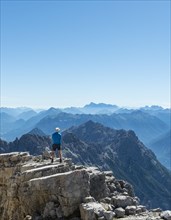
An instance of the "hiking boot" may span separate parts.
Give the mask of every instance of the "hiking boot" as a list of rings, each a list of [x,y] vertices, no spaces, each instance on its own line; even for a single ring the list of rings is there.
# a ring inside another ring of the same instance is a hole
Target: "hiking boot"
[[[54,161],[52,157],[51,159],[51,163],[55,162]]]
[[[60,163],[62,163],[62,159],[60,157]]]

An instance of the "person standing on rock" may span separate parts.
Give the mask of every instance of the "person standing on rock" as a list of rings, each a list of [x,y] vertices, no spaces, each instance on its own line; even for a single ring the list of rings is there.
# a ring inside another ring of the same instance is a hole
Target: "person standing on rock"
[[[61,142],[61,134],[59,133],[60,131],[60,127],[59,129],[58,127],[54,129],[56,130],[52,135],[52,146],[51,159],[51,163],[53,163],[55,155],[55,152],[57,148],[58,150],[58,155],[60,159],[60,163],[62,163],[62,157]]]

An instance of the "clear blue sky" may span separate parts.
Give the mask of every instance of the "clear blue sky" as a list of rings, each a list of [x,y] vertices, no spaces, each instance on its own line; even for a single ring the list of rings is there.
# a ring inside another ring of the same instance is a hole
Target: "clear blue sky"
[[[135,1],[54,1],[17,1],[1,0],[1,106],[13,107],[22,106],[37,108],[61,107],[59,108],[74,106],[81,107],[90,102],[100,103],[100,102],[133,107],[156,104],[166,107],[170,107],[170,1],[165,0],[157,1]]]

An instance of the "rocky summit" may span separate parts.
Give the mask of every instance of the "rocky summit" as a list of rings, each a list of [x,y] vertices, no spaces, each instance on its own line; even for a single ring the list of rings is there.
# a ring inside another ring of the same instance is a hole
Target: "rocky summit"
[[[171,211],[167,210],[163,211],[159,208],[154,210],[149,210],[144,206],[142,206],[139,198],[135,196],[133,188],[128,182],[122,180],[116,179],[111,171],[101,171],[96,167],[88,167],[81,165],[79,166],[74,164],[70,158],[64,158],[62,163],[56,158],[53,164],[50,163],[50,159],[46,159],[45,155],[41,156],[32,156],[26,152],[11,152],[13,153],[0,154],[0,219],[3,220],[103,220],[126,219],[131,220],[135,219],[140,220],[171,219]]]
[[[122,179],[128,181],[134,188],[136,195],[141,199],[141,204],[145,205],[149,209],[153,209],[159,207],[165,210],[171,210],[171,172],[164,167],[157,159],[154,153],[150,150],[141,142],[133,131],[129,130],[117,130],[105,127],[101,124],[89,121],[79,126],[75,126],[62,132],[63,139],[62,146],[62,152],[65,158],[71,158],[74,163],[78,165],[91,166],[97,166],[102,171],[111,170],[117,179]],[[49,137],[40,135],[43,133],[39,130],[35,129],[12,142],[8,143],[0,139],[0,153],[19,152],[27,151],[33,156],[41,155],[46,149],[51,148],[51,141]]]

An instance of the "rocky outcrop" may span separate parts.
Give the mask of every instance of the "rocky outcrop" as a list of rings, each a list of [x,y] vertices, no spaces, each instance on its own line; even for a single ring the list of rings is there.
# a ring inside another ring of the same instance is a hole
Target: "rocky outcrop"
[[[104,172],[99,171],[97,167],[93,167],[77,166],[72,163],[71,159],[64,158],[63,163],[59,163],[57,158],[52,165],[49,160],[43,160],[42,156],[33,157],[26,152],[14,152],[7,154],[0,154],[0,220],[48,220],[54,219],[87,220],[111,220],[119,218],[130,219],[170,219],[171,215],[170,211],[161,212],[160,210],[147,211],[146,207],[140,205],[139,199],[134,194],[132,186],[128,183],[122,180],[117,180],[110,171]]]
[[[152,151],[146,148],[133,131],[129,130],[128,131],[122,130],[114,130],[97,123],[90,121],[77,127],[70,128],[63,136],[65,155],[73,160],[74,162],[86,165],[97,166],[102,170],[112,170],[115,175],[118,179],[124,179],[133,185],[137,196],[141,199],[142,204],[147,206],[150,209],[160,207],[165,210],[171,209],[171,193],[170,195],[171,187],[171,173],[165,167],[161,165]]]
[[[72,158],[73,163],[89,166],[98,166],[102,170],[112,170],[117,179],[124,179],[133,185],[136,195],[141,199],[141,203],[150,209],[160,207],[164,210],[171,209],[171,197],[170,193],[171,179],[171,173],[165,167],[161,165],[152,151],[146,148],[133,131],[115,130],[108,127],[104,127],[103,125],[92,121],[89,121],[79,126],[71,128],[62,133],[63,140],[62,147],[64,157]],[[40,155],[47,148],[51,148],[51,141],[49,137],[43,135],[41,131],[36,128],[29,133],[24,135],[20,138],[10,143],[0,140],[0,153],[16,151],[27,151],[32,155]],[[94,181],[97,182],[104,178],[103,175],[99,176],[94,175]],[[44,158],[49,157],[47,153]],[[93,185],[93,178],[90,184]],[[96,194],[93,187],[93,193]],[[101,188],[101,192],[103,192],[103,188]],[[99,194],[100,197],[103,196]]]

